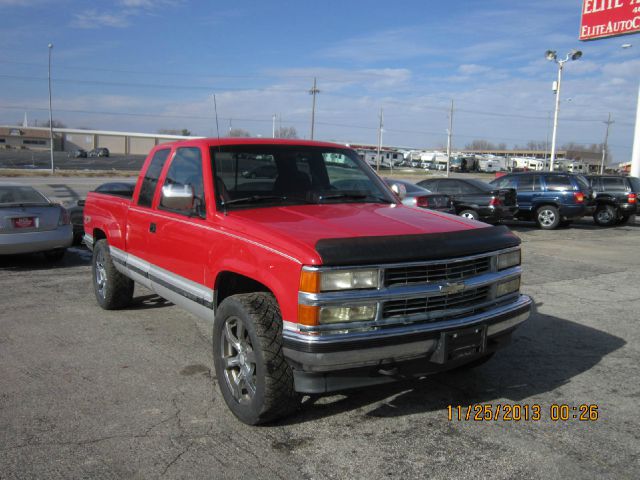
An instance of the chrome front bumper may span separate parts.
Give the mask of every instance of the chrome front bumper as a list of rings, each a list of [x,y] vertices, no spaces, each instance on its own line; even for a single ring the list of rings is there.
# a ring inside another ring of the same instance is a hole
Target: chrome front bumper
[[[441,333],[476,326],[486,326],[487,340],[506,334],[529,318],[532,302],[529,296],[521,295],[514,302],[480,313],[457,319],[435,322],[418,323],[366,332],[357,332],[346,334],[320,335],[316,336],[290,331],[285,329],[283,333],[285,356],[295,370],[312,373],[327,372],[402,362],[427,356],[437,349]]]

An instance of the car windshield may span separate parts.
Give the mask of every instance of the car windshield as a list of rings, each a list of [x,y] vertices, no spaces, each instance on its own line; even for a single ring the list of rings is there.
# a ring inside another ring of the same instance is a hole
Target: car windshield
[[[490,191],[494,189],[494,187],[488,183],[487,182],[475,179],[467,179],[466,182],[476,187],[482,191]]]
[[[319,203],[396,203],[395,197],[369,167],[350,149],[315,146],[266,144],[262,145],[230,145],[211,148],[217,205],[225,209],[250,208],[268,206]]]
[[[41,205],[43,204],[48,205],[49,201],[41,194],[33,188],[28,186],[0,186],[0,206],[25,205]]]

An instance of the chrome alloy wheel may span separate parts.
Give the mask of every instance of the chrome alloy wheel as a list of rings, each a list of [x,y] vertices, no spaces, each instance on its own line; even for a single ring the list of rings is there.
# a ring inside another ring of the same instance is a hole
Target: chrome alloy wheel
[[[235,400],[242,404],[250,403],[256,392],[256,358],[249,334],[242,320],[235,316],[227,318],[221,332],[221,353],[224,371],[224,380],[229,387]]]
[[[538,220],[540,224],[544,227],[549,227],[553,225],[556,220],[556,213],[550,209],[542,208],[538,213]]]
[[[609,208],[603,208],[598,210],[596,214],[597,218],[598,221],[603,224],[608,224],[614,221],[614,216]]]
[[[105,265],[105,260],[104,253],[101,249],[97,253],[95,265],[95,278],[97,291],[101,298],[105,298],[106,291],[107,275]]]

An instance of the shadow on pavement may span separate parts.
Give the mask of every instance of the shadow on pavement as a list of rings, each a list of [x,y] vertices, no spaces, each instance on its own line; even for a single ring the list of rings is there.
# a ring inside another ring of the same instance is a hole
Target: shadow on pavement
[[[599,330],[571,321],[551,316],[534,313],[528,322],[515,332],[513,342],[487,363],[474,369],[441,373],[415,380],[410,380],[322,397],[311,397],[305,401],[299,414],[283,421],[278,424],[297,424],[363,408],[396,396],[388,401],[362,414],[361,421],[378,417],[393,417],[433,411],[445,411],[449,405],[467,405],[483,403],[514,403],[555,390],[567,383],[574,377],[592,368],[600,362],[602,358],[624,346],[626,342],[622,339]]]
[[[142,310],[167,307],[173,305],[173,303],[155,294],[149,294],[142,296],[134,297],[131,304],[126,307],[126,310]]]
[[[62,259],[58,261],[52,261],[45,258],[44,254],[38,253],[0,256],[0,270],[6,270],[19,272],[24,271],[48,270],[73,267],[91,265],[91,253],[86,248],[78,247],[70,247],[67,251]]]

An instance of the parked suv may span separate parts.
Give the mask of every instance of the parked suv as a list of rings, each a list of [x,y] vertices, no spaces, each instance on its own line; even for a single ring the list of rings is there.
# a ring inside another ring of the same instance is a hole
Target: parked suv
[[[509,174],[493,180],[490,184],[500,189],[513,188],[517,189],[517,201],[519,209],[516,216],[520,220],[534,220],[541,228],[550,230],[562,226],[567,226],[574,220],[593,213],[595,209],[594,193],[587,179],[580,175],[555,172],[525,172]]]
[[[595,223],[601,226],[611,226],[617,223],[621,224],[627,222],[632,215],[636,214],[638,197],[640,193],[640,179],[635,177],[627,177],[608,175],[595,175],[587,177],[596,195],[596,207],[593,217]]]

